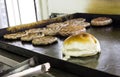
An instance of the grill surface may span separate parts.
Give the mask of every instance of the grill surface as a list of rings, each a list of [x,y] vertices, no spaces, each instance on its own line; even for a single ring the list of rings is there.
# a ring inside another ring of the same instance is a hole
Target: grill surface
[[[120,22],[119,15],[108,15],[90,14],[85,14],[77,13],[75,14],[69,15],[73,18],[77,18],[81,17],[86,18],[89,23],[92,18],[93,18],[101,16],[105,16],[109,17],[113,19],[113,23],[111,25],[104,27],[91,27],[87,28],[87,32],[92,34],[100,41],[101,49],[101,53],[91,57],[81,58],[74,58],[74,57],[67,61],[74,63],[87,67],[94,69],[100,70],[106,72],[113,74],[118,75],[120,76],[120,60],[119,62],[120,56],[120,33]],[[44,54],[45,55],[56,58],[61,59],[62,59],[63,56],[61,51],[62,47],[63,40],[66,38],[57,37],[59,38],[58,42],[51,45],[45,46],[33,46],[32,44],[19,41],[8,41],[4,40],[1,36],[0,42],[1,48],[9,50],[9,51],[23,56],[30,57],[34,56],[35,55],[34,53]],[[6,33],[8,31],[4,31],[7,29],[1,29],[1,30],[0,34],[2,35]],[[64,19],[68,19],[71,17],[67,16],[66,18],[66,16],[62,18]],[[31,51],[26,51],[29,50]]]

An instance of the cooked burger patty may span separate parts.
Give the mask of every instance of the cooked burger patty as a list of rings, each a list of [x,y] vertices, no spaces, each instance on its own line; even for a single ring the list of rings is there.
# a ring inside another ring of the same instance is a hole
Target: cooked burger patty
[[[21,41],[31,41],[35,38],[42,37],[45,35],[42,33],[29,33],[29,34],[22,37],[21,36]]]
[[[58,30],[63,27],[68,25],[69,24],[61,23],[54,23],[46,26],[48,27],[46,28],[57,29]]]
[[[18,33],[6,34],[5,33],[4,38],[7,39],[13,40],[18,39],[23,36],[27,35],[27,33],[25,32],[16,32]]]
[[[48,28],[44,28],[40,31],[44,34],[47,35],[51,35],[52,36],[57,34],[59,30],[55,29]]]
[[[51,44],[57,41],[57,38],[56,37],[48,36],[43,36],[45,37],[41,37],[33,39],[32,42],[33,45],[46,45]]]
[[[25,30],[26,33],[39,33],[40,32],[42,28],[35,28],[33,29]]]
[[[45,35],[56,35],[58,31],[57,29],[51,28],[34,28],[36,29],[31,29],[24,31],[27,32],[28,34],[31,33],[43,33]]]
[[[95,18],[91,20],[91,24],[94,26],[104,26],[112,23],[112,19],[107,17],[97,17],[99,18]]]
[[[76,34],[83,32],[87,31],[86,30],[84,26],[75,26],[71,25],[73,26],[66,26],[62,28],[61,29],[59,32],[60,35],[63,36],[68,36]]]
[[[90,26],[90,23],[89,22],[75,22],[71,25],[82,26],[86,27]]]
[[[77,19],[73,19],[65,21],[64,23],[72,24],[78,22],[85,22],[87,20],[84,18],[75,18]]]

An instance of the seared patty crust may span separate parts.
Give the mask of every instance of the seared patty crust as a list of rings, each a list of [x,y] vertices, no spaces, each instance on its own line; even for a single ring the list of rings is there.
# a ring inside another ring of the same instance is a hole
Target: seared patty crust
[[[57,37],[49,36],[42,36],[44,37],[39,37],[32,40],[32,44],[35,45],[46,45],[51,44],[57,41]]]

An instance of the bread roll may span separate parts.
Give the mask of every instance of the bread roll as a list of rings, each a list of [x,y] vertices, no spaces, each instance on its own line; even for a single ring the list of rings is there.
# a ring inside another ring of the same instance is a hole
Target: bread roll
[[[64,55],[65,55],[64,59],[69,59],[71,55],[72,56],[77,57],[82,57],[91,56],[97,54],[99,51],[100,53],[101,48],[100,47],[99,41],[92,35],[88,33],[81,33],[79,34],[70,36],[66,39],[64,40],[63,45],[63,50],[62,50]]]

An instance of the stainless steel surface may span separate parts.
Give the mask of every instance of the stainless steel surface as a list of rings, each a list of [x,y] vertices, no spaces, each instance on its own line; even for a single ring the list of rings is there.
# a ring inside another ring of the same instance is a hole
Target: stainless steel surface
[[[12,67],[4,63],[0,62],[0,73],[2,73],[2,72],[7,70],[11,68]]]
[[[13,69],[3,76],[7,76],[18,73],[19,72],[21,72],[27,69],[36,65],[35,62],[36,61],[32,58],[29,59],[24,61],[18,64],[16,65],[18,66],[13,67]]]
[[[88,57],[78,57],[80,58],[73,57],[67,61],[74,63],[84,66],[95,69],[107,72],[108,73],[118,75],[120,76],[120,60],[119,62],[120,58],[120,28],[114,28],[110,26],[106,27],[100,27],[87,29],[87,32],[90,33],[96,37],[100,42],[101,49],[101,53],[94,56]]]
[[[0,73],[1,73],[10,69],[14,67],[24,60],[26,59],[24,58],[19,56],[8,52],[4,50],[0,49]],[[0,74],[0,76],[1,76],[1,75]]]
[[[110,26],[111,27],[107,26],[109,27],[103,27],[91,28],[87,30],[87,32],[93,34],[100,42],[101,49],[101,53],[91,57],[79,58],[72,58],[68,60],[68,61],[81,65],[91,68],[107,72],[108,73],[118,75],[120,76],[120,60],[119,62],[120,58],[120,28],[114,28]]]
[[[65,72],[62,70],[56,69],[51,67],[48,72],[41,73],[33,74],[29,76],[24,76],[27,77],[34,77],[32,76],[39,77],[67,77],[65,76],[72,77],[78,77],[78,76],[71,73]],[[9,75],[15,74],[19,72],[24,72],[22,71],[26,70],[26,68],[30,68],[29,62],[30,64],[31,62],[30,61],[33,59],[35,61],[35,65],[38,65],[39,61],[38,63],[39,59],[38,58],[34,59],[36,58],[31,58],[27,60],[26,60],[19,64],[15,67],[13,67],[11,71],[9,71],[6,73],[5,73],[3,77],[5,77]],[[32,66],[34,69],[33,65]],[[42,62],[42,64],[43,64],[43,63]],[[23,69],[24,69],[25,70],[23,70]]]
[[[19,63],[22,62],[28,58],[26,58],[21,56],[13,53],[11,53],[5,50],[1,49],[0,50],[0,56],[2,56],[6,58],[7,59],[14,61],[15,63]],[[2,58],[0,59],[4,61],[4,59]],[[15,65],[15,64],[14,63],[14,65]]]
[[[5,40],[6,43],[16,46],[30,50],[34,51],[34,52],[43,54],[51,56],[57,58],[62,59],[62,50],[61,52],[62,47],[62,43],[61,39],[58,39],[58,42],[50,45],[44,46],[34,46],[30,43],[22,42],[18,40],[19,41],[8,41],[6,42]]]
[[[73,75],[71,72],[71,74],[66,72],[55,69],[51,69],[49,73],[47,74],[50,74],[54,77],[79,77],[77,75]],[[71,70],[72,70],[72,69],[71,68]]]
[[[118,28],[114,28],[111,26],[106,27],[94,28],[92,27],[87,29],[87,32],[92,34],[100,41],[101,49],[102,49],[100,54],[95,55],[95,56],[83,58],[72,58],[69,60],[68,61],[75,63],[91,68],[101,70],[112,74],[119,75],[120,77],[120,61],[119,63],[120,56],[120,52],[119,54],[120,48],[120,29]],[[28,43],[24,43],[19,41],[7,42],[7,43],[17,46],[31,50],[33,50],[35,52],[44,54],[50,56],[57,58],[62,59],[63,54],[62,53],[61,48],[62,50],[62,43],[64,39],[65,38],[62,38],[58,40],[58,42],[51,45],[45,46],[33,46],[32,44]]]
[[[13,67],[18,64],[20,63],[18,62],[13,60],[6,57],[0,55],[0,62],[7,64],[10,66],[14,66]]]
[[[94,28],[88,29],[88,33],[89,32],[97,37],[100,42],[101,48],[101,50],[102,48],[101,53],[98,60],[98,64],[96,68],[96,69],[104,71],[109,73],[119,75],[120,77],[120,60],[119,62],[120,58],[120,28],[106,27],[102,28]]]
[[[37,75],[34,76],[36,77],[80,77],[66,72],[65,72],[55,69],[51,69],[50,71],[43,74]],[[30,77],[32,77],[31,75]]]
[[[120,25],[119,21],[120,21],[118,17],[116,16],[111,16],[115,21],[110,25],[106,27],[93,27],[87,28],[87,32],[92,34],[100,41],[101,49],[102,49],[100,54],[94,55],[96,56],[81,58],[80,56],[79,58],[73,57],[70,59],[68,61],[79,64],[80,65],[95,69],[107,72],[112,74],[119,75],[120,77],[120,61],[119,63],[120,56],[120,52],[119,54],[120,48],[120,34],[119,34],[120,32],[119,23]],[[25,55],[29,54],[30,56],[29,52],[38,53],[46,55],[57,58],[62,59],[63,55],[62,52],[62,48],[63,44],[62,44],[65,38],[58,37],[58,42],[51,45],[43,46],[34,46],[30,43],[22,42],[20,40],[14,41],[7,41],[1,38],[0,40],[3,41],[0,43],[3,44],[1,43],[3,42],[5,46],[0,46],[4,48],[4,49],[8,47],[8,49],[10,49],[15,53],[16,53],[18,49],[21,52],[16,54]],[[81,14],[83,15],[79,15],[85,17],[89,20],[91,20],[91,18],[97,17],[100,15],[91,15]],[[32,50],[30,51],[26,51],[25,49]],[[21,51],[20,50],[20,49],[24,51],[23,52]],[[14,48],[16,49],[11,49]],[[1,32],[2,34],[2,31]],[[26,54],[23,54],[24,53]]]
[[[50,68],[50,64],[48,63],[43,63],[45,64],[41,64],[34,67],[31,67],[22,71],[18,72],[15,73],[7,76],[8,77],[21,77],[28,76],[28,77],[32,76],[46,73]]]

